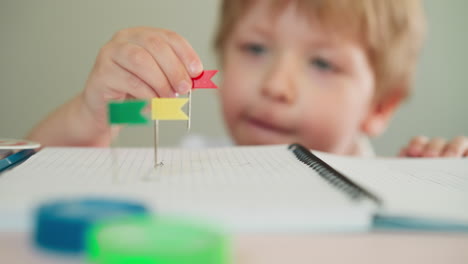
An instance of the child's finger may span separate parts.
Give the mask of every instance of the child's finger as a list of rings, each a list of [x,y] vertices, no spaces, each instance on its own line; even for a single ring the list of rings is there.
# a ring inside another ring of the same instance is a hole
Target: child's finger
[[[119,65],[115,63],[111,62],[107,70],[106,76],[102,77],[105,79],[106,86],[112,91],[116,91],[117,95],[119,92],[123,95],[128,94],[135,98],[149,98],[160,97],[147,83],[131,72],[127,70]]]
[[[412,139],[406,149],[407,156],[414,157],[420,157],[422,154],[425,147],[429,140],[427,137],[423,136],[417,136]]]
[[[127,71],[135,75],[143,81],[161,97],[174,97],[175,92],[173,90],[169,82],[159,66],[148,51],[137,45],[130,43],[124,43],[119,47],[117,52],[115,52],[112,59],[118,65]],[[129,85],[128,89],[134,89],[140,86],[127,82]],[[127,89],[132,95],[136,91],[130,91]]]
[[[169,31],[166,35],[168,39],[168,42],[177,56],[184,65],[191,78],[197,77],[201,74],[203,70],[203,66],[201,61],[198,55],[194,50],[190,44],[186,39],[175,33]]]
[[[436,157],[440,156],[446,144],[446,140],[442,138],[433,138],[428,142],[423,150],[422,155],[424,157]]]
[[[141,41],[140,45],[146,49],[152,56],[156,62],[162,70],[170,84],[173,87],[174,91],[180,94],[185,94],[191,90],[192,86],[192,81],[186,69],[186,68],[174,52],[171,47],[163,37],[154,33],[153,35],[147,36]]]
[[[450,141],[445,147],[442,153],[442,156],[447,157],[460,157],[464,155],[468,148],[468,138],[467,138],[463,136],[459,136]]]
[[[404,148],[402,148],[399,153],[398,156],[399,157],[405,157],[409,156],[408,153],[408,151],[406,147]]]

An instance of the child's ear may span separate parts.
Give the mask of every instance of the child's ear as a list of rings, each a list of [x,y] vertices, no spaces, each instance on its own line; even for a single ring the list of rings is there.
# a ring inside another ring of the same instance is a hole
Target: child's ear
[[[402,102],[405,96],[401,89],[393,89],[395,90],[379,98],[377,98],[370,107],[369,112],[366,118],[362,121],[361,131],[370,137],[374,137],[379,135],[383,133],[387,127],[393,115]]]

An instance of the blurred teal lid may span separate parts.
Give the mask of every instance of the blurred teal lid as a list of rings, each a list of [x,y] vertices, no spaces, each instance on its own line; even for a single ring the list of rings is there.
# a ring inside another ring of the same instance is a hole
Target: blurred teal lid
[[[55,200],[46,202],[40,205],[35,212],[33,237],[35,245],[41,248],[67,253],[80,253],[84,250],[85,237],[86,231],[92,224],[101,220],[118,219],[125,216],[147,214],[148,212],[145,206],[137,202],[118,199],[100,198],[86,197],[84,198]]]
[[[228,245],[227,238],[215,228],[195,222],[174,218],[141,216],[115,221],[107,221],[92,227],[87,237],[87,254],[92,263],[111,264],[129,263],[136,264],[150,263],[165,264],[221,264],[229,262]]]

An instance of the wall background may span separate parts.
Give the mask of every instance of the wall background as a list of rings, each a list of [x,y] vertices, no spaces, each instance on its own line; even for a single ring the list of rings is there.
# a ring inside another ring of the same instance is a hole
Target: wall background
[[[212,46],[213,34],[217,18],[218,0],[183,1],[143,0],[132,1],[120,0],[83,0],[79,1],[47,0],[2,0],[0,6],[0,137],[24,137],[32,127],[48,113],[80,91],[83,87],[98,51],[118,29],[137,26],[150,26],[168,28],[187,38],[203,60],[206,69],[218,68]],[[468,40],[466,14],[468,10],[468,0],[424,0],[429,26],[429,35],[424,50],[416,80],[416,89],[412,97],[397,113],[388,132],[373,141],[378,153],[384,155],[394,155],[412,136],[420,134],[450,138],[461,134],[468,135],[468,120],[465,116],[468,111],[468,73],[466,65],[468,58]],[[215,91],[210,90],[200,90],[193,94],[192,109],[192,133],[222,138],[225,134]],[[118,146],[147,146],[152,144],[152,129],[148,127],[130,127],[125,129],[119,138]],[[185,133],[185,122],[162,122],[160,139],[167,146],[176,145]]]

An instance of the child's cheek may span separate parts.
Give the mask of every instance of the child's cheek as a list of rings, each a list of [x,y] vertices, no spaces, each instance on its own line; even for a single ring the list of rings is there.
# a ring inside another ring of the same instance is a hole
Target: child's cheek
[[[249,76],[242,65],[235,60],[237,59],[232,59],[226,62],[224,71],[223,75],[224,77],[221,91],[224,95],[224,101],[235,101],[239,103],[247,101],[252,91],[249,79]]]
[[[243,88],[242,83],[239,79],[236,74],[228,70],[224,72],[224,78],[220,90],[221,102],[223,109],[225,118],[228,123],[234,122],[238,115],[240,115],[241,110],[241,106],[245,100],[242,95]]]

